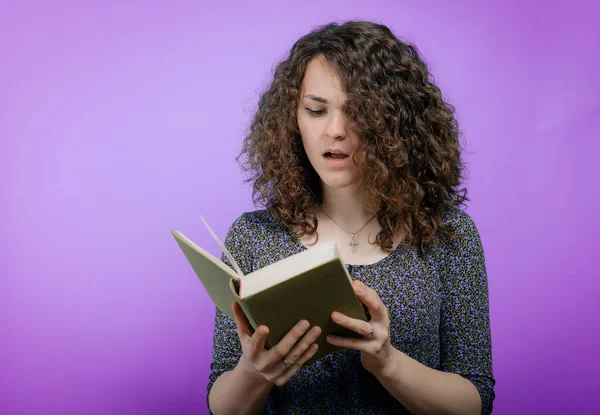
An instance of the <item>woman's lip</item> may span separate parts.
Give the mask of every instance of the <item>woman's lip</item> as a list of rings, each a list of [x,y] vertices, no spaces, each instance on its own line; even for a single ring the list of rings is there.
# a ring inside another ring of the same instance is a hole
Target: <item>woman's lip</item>
[[[328,149],[322,154],[325,155],[328,153],[331,153],[343,155],[349,156],[350,155],[342,151],[338,150],[330,149]]]
[[[332,168],[345,168],[351,166],[352,158],[348,156],[344,158],[340,159],[327,158],[325,155],[323,157],[327,165]]]

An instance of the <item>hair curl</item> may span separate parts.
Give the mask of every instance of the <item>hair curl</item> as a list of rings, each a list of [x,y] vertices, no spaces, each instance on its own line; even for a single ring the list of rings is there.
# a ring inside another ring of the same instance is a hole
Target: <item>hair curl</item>
[[[368,202],[367,209],[376,214],[381,228],[375,241],[387,253],[393,249],[393,235],[404,234],[404,242],[417,248],[420,253],[435,244],[436,237],[453,236],[454,232],[443,220],[445,207],[462,205],[467,200],[466,189],[460,189],[464,170],[459,143],[459,132],[453,106],[443,101],[441,91],[430,79],[428,68],[419,55],[415,46],[400,40],[384,25],[361,21],[350,21],[342,24],[332,23],[319,27],[297,40],[286,59],[275,67],[273,81],[261,96],[242,149],[236,160],[248,175],[246,182],[253,182],[253,202],[265,207],[267,212],[297,237],[315,234],[317,227],[316,211],[321,201],[320,181],[304,150],[296,116],[305,68],[314,57],[322,56],[337,70],[348,97],[344,111],[353,122],[360,144],[355,159],[361,173],[360,186]]]

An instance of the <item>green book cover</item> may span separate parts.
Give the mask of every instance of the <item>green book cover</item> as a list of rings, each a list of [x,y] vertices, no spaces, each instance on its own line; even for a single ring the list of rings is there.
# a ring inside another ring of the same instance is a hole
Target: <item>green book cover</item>
[[[357,319],[368,320],[364,308],[354,292],[351,278],[334,242],[330,242],[315,246],[246,275],[243,274],[227,250],[205,222],[206,226],[229,258],[237,272],[194,243],[179,231],[171,230],[179,246],[212,300],[219,309],[234,320],[231,303],[237,301],[246,315],[253,331],[262,324],[270,328],[266,344],[267,350],[277,344],[299,320],[305,319],[309,321],[311,326],[320,326],[323,332],[316,341],[319,347],[317,353],[305,364],[309,364],[340,348],[326,342],[326,335],[333,335],[357,338],[361,336],[331,321],[331,312],[338,311]]]

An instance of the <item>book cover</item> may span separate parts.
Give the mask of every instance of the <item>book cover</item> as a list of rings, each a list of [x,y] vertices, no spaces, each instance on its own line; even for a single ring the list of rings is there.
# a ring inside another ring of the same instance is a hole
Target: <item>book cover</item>
[[[322,332],[317,341],[319,351],[305,364],[309,364],[340,348],[326,342],[326,335],[334,335],[348,337],[361,337],[357,334],[331,321],[331,313],[335,310],[354,318],[367,320],[365,309],[353,290],[351,278],[334,242],[330,242],[328,246],[315,247],[291,256],[245,276],[241,272],[234,259],[230,258],[237,272],[194,243],[179,231],[171,230],[176,241],[215,305],[230,318],[234,319],[230,303],[237,301],[246,315],[253,332],[260,324],[269,327],[269,333],[265,347],[269,349],[278,343],[298,321],[305,319],[309,321],[311,326],[321,326]],[[250,296],[239,295],[241,284],[247,292],[253,291],[250,284],[259,284],[261,288]],[[211,233],[221,247],[226,249],[213,232]],[[285,279],[280,281],[282,274],[286,274]],[[306,263],[314,264],[307,268]]]

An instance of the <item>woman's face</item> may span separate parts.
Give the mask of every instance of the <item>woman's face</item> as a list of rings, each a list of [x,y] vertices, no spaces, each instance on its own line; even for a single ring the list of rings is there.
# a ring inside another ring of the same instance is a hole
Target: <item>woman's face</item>
[[[358,166],[352,161],[352,157],[358,147],[359,142],[358,137],[354,134],[351,123],[344,114],[344,106],[347,98],[336,70],[328,64],[324,58],[316,57],[309,62],[305,71],[300,94],[300,99],[297,112],[297,119],[305,151],[311,164],[319,176],[324,185],[336,188],[345,187],[355,182],[359,176]]]

